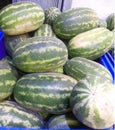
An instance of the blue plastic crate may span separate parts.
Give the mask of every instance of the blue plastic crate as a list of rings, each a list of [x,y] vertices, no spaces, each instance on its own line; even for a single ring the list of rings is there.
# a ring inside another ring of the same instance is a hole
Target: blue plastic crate
[[[104,66],[109,70],[111,74],[113,79],[113,83],[115,84],[115,67],[114,69],[115,65],[114,56],[113,58],[109,52],[108,52],[106,53],[101,57],[100,58],[100,63]]]
[[[0,60],[6,56],[6,53],[3,40],[4,40],[4,34],[0,29]]]

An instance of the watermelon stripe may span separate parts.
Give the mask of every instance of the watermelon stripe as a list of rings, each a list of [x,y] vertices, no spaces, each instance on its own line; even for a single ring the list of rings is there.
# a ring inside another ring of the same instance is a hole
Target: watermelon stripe
[[[6,29],[9,29],[10,28],[10,26],[15,27],[16,28],[17,26],[15,26],[16,23],[20,24],[18,26],[26,21],[28,21],[30,18],[37,19],[38,17],[41,17],[41,19],[39,20],[39,22],[42,22],[43,21],[44,17],[43,17],[43,12],[39,12],[39,13],[34,12],[33,15],[32,14],[30,14],[26,16],[25,15],[14,20],[9,20],[8,22],[7,19],[6,20],[7,22],[4,21],[3,22],[5,22],[4,24],[1,25],[1,27],[4,29],[6,28]],[[34,21],[32,21],[32,23],[37,24],[38,23],[38,21],[36,23],[34,23]],[[10,19],[12,18],[10,17]],[[9,26],[9,25],[11,25]],[[14,17],[14,16],[13,17]],[[13,19],[13,18],[12,19]],[[22,21],[23,20],[23,21]]]

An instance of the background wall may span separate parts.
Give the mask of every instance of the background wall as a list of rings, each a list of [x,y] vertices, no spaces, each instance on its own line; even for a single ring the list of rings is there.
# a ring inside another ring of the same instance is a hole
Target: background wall
[[[114,12],[115,14],[115,0],[72,0],[72,4],[71,8],[78,7],[89,7],[95,10],[100,18],[106,19],[106,18],[109,14]]]

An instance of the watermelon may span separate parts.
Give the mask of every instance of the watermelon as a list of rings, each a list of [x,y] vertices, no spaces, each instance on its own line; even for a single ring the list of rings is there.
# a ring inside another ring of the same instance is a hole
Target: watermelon
[[[36,114],[31,111],[25,109],[21,107],[16,103],[12,101],[5,101],[1,103],[0,104],[0,127],[13,128],[35,128],[39,129],[37,128],[42,128],[44,127],[44,123],[42,117],[38,114]]]
[[[86,32],[80,34],[71,39],[67,47],[68,49],[69,56],[70,58],[75,57],[82,57],[87,58],[93,60],[94,60],[100,57],[110,49],[113,42],[113,33],[107,29],[102,27],[98,28],[96,28]]]
[[[43,24],[45,17],[45,15],[43,9],[37,4],[33,2],[17,2],[10,4],[3,8],[0,13],[0,27],[3,31],[4,32],[8,35],[16,35],[23,34],[29,32],[30,32],[37,29],[38,28]]]
[[[25,72],[49,72],[54,71],[58,68],[63,67],[64,64],[66,63],[68,56],[67,48],[63,42],[59,39],[55,37],[34,37],[27,39],[21,42],[15,48],[13,55],[13,61],[16,67],[21,70]]]
[[[64,129],[69,130],[67,129],[71,130],[69,129],[75,129],[80,128],[78,129],[84,128],[88,128],[85,126],[74,117],[73,113],[69,112],[71,113],[68,113],[60,115],[55,115],[51,116],[49,120],[48,121],[48,126],[47,124],[48,129],[54,129],[55,130],[60,129]]]
[[[27,74],[22,77],[17,81],[14,91],[14,97],[17,103],[26,108],[32,110],[36,112],[45,112],[51,114],[62,114],[67,112],[70,111],[69,103],[69,99],[71,92],[73,88],[77,82],[76,80],[69,76],[63,75],[65,74],[53,73],[30,73],[32,74]]]
[[[51,7],[45,10],[45,23],[51,25],[52,25],[55,20],[57,16],[61,14],[61,11],[56,7]]]
[[[86,77],[88,75],[101,75],[99,76],[107,78],[111,83],[112,81],[112,77],[110,72],[103,66],[97,62],[81,57],[75,57],[67,61],[65,65],[64,66],[64,72],[68,75],[76,79],[77,80],[81,80],[81,79]]]
[[[111,13],[107,18],[106,20],[107,24],[107,27],[111,32],[114,28],[114,23],[115,19],[114,21],[115,17],[115,13]]]
[[[78,82],[73,89],[71,93],[70,99],[70,103],[71,109],[76,118],[77,119],[85,125],[92,128],[97,129],[103,129],[111,127],[114,123],[115,119],[114,111],[115,113],[115,103],[114,98],[115,92],[115,88],[113,84],[109,82],[104,78],[99,76],[89,75],[88,76]]]
[[[56,20],[53,22],[53,26],[55,34],[61,38],[64,39],[70,39],[75,36],[81,33],[92,29],[96,27],[97,27],[98,23],[98,17],[96,13],[93,9],[89,8],[81,7],[83,8],[79,8],[71,9],[61,13],[61,14],[57,16]]]
[[[55,35],[51,26],[47,24],[43,24],[39,29],[34,32],[34,36],[49,36],[54,37]]]
[[[4,101],[3,100],[11,95],[13,91],[14,86],[16,82],[17,78],[14,72],[11,67],[8,63],[9,62],[1,61],[0,62],[0,101]]]
[[[29,34],[26,33],[26,34],[17,35],[13,36],[5,35],[4,42],[6,51],[9,56],[12,57],[15,46],[20,42],[28,38],[29,38]]]
[[[10,67],[13,74],[14,74],[17,80],[19,78],[19,74],[17,69],[15,67],[13,63],[11,58],[8,56],[4,57],[2,60],[4,63],[5,61],[7,65],[8,63]]]

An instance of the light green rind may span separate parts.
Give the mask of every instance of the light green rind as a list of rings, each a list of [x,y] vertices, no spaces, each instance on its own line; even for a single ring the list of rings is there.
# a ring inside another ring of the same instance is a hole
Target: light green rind
[[[114,124],[115,116],[114,114],[115,110],[115,103],[114,99],[115,89],[114,85],[106,80],[106,79],[99,76],[90,75],[83,79],[79,81],[78,82],[73,89],[70,98],[70,104],[72,111],[78,120],[87,126],[96,129],[104,129],[109,128]]]
[[[66,62],[68,57],[68,53],[67,48],[63,42],[57,38],[55,37],[33,37],[26,40],[25,40],[18,45],[16,47],[14,51],[13,57],[13,61],[16,66],[16,67],[25,72],[49,72],[54,71],[58,68],[62,68],[63,66]]]
[[[16,103],[12,101],[6,101],[1,103],[0,104],[0,127],[11,128],[35,128],[40,129],[38,128],[43,128],[44,126],[43,120],[41,116],[32,112],[32,111],[27,110],[21,107]]]
[[[76,79],[77,80],[81,80],[81,79],[86,77],[86,76],[91,74],[94,75],[98,75],[102,77],[104,77],[108,79],[108,81],[112,82],[112,76],[111,74],[105,67],[98,63],[94,61],[81,57],[75,57],[67,61],[65,65],[64,66],[64,72],[68,75]]]
[[[71,39],[67,47],[68,49],[68,53],[70,58],[75,57],[83,57],[89,59],[94,60],[100,57],[110,49],[113,42],[113,33],[107,29],[102,27],[98,28],[96,28],[86,32],[80,34]]]
[[[3,31],[4,32],[9,35],[16,35],[23,34],[29,32],[30,32],[37,29],[38,28],[43,24],[45,16],[44,13],[43,9],[37,4],[33,2],[17,2],[10,4],[6,6],[6,7],[1,10],[0,15],[0,27]]]
[[[34,111],[51,113],[52,114],[62,114],[66,112],[70,111],[69,104],[69,99],[71,92],[77,81],[71,77],[67,76],[63,74],[55,73],[33,73],[31,74],[27,74],[17,81],[14,91],[14,97],[17,102],[22,106],[26,108],[30,109]]]

